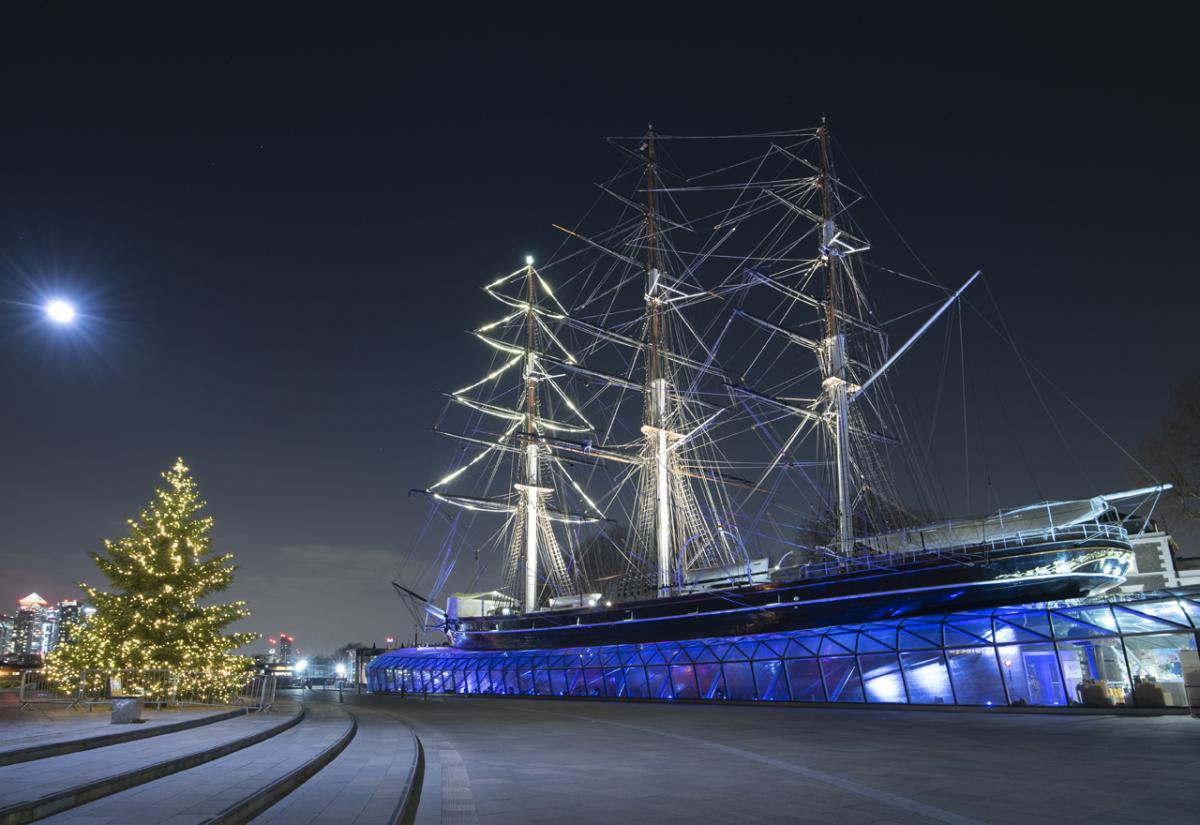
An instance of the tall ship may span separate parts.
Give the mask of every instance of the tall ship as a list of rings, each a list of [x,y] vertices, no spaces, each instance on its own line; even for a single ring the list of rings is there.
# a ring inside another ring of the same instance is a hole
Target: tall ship
[[[947,519],[927,478],[932,435],[919,432],[905,418],[896,388],[899,362],[953,317],[962,325],[962,302],[980,272],[949,286],[871,262],[869,245],[851,210],[870,191],[835,172],[830,131],[824,123],[816,128],[758,135],[681,138],[654,134],[609,139],[624,165],[597,188],[597,205],[579,225],[560,228],[563,245],[544,267],[533,260],[484,286],[497,315],[469,332],[492,361],[446,397],[446,409],[433,431],[456,445],[454,465],[445,476],[418,490],[432,505],[423,536],[395,584],[424,630],[444,634],[450,646],[473,650],[542,649],[744,635],[1099,594],[1121,583],[1133,558],[1128,534],[1148,522],[1164,485],[1067,501],[1043,501],[968,518]],[[889,320],[879,315],[872,297],[878,288],[907,305]],[[732,157],[713,164],[714,145],[736,147]],[[685,172],[689,150],[707,161]],[[452,581],[471,585],[441,601]]]

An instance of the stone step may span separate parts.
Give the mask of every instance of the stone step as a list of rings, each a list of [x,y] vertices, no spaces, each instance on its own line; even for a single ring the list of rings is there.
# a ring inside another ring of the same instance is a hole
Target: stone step
[[[345,750],[304,784],[254,820],[255,825],[390,825],[397,823],[408,825],[413,821],[421,796],[425,765],[424,750],[415,733],[402,720],[374,709],[353,705],[350,709],[358,719],[358,734]],[[333,695],[315,692],[305,698],[305,706],[315,710],[322,702],[337,703]]]
[[[111,724],[107,713],[90,716],[74,711],[70,712],[78,719],[67,719],[51,725],[44,725],[42,732],[0,743],[0,767],[12,764],[68,754],[185,730],[245,715],[252,711],[246,707],[230,710],[178,711],[146,712],[144,723],[125,725],[115,728]]]
[[[309,708],[302,722],[275,737],[191,769],[113,794],[45,819],[47,823],[83,825],[201,825],[233,825],[249,821],[300,786],[343,751],[356,732],[355,718],[335,707]]]
[[[304,714],[301,706],[290,702],[275,711],[228,719],[199,727],[122,743],[0,767],[0,825],[17,825],[76,807],[147,782],[215,760],[279,734],[298,723]]]

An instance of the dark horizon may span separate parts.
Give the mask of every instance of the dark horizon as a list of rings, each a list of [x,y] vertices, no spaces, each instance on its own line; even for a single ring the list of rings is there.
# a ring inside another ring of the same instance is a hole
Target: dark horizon
[[[177,455],[191,465],[215,521],[215,548],[233,553],[240,568],[228,597],[247,599],[255,615],[237,629],[292,634],[305,654],[412,633],[409,618],[389,585],[426,515],[427,503],[406,493],[441,474],[451,452],[428,432],[444,401],[437,393],[472,380],[483,360],[463,329],[491,313],[477,287],[531,255],[548,258],[561,240],[549,225],[577,220],[617,162],[602,137],[655,128],[682,135],[810,127],[827,115],[843,150],[920,258],[947,284],[982,269],[1024,352],[1122,447],[1132,453],[1165,411],[1170,386],[1197,376],[1191,306],[1199,295],[1188,251],[1199,181],[1188,27],[1166,15],[1110,16],[1054,8],[1022,13],[999,6],[937,14],[785,14],[769,6],[706,4],[686,11],[613,7],[484,15],[467,20],[403,13],[196,20],[165,14],[123,20],[42,5],[4,20],[7,128],[0,137],[0,301],[34,304],[53,293],[75,298],[83,319],[77,331],[48,330],[32,307],[0,302],[3,456],[0,612],[32,590],[52,602],[78,596],[75,581],[104,584],[86,554],[123,531]],[[1030,477],[997,471],[993,496],[1007,503],[1088,495],[1138,485],[1132,463],[1085,424],[1063,420],[1074,454],[1029,435]],[[1013,415],[1041,415],[1025,397]]]

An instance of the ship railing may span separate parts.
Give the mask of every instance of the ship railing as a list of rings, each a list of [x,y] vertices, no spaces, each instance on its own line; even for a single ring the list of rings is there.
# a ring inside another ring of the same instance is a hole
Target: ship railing
[[[793,568],[799,578],[815,578],[838,574],[895,568],[920,561],[946,559],[964,563],[986,563],[993,552],[1052,542],[1100,539],[1126,540],[1129,534],[1122,526],[1108,523],[1090,522],[1064,526],[1054,526],[1010,533],[979,541],[901,551],[872,553],[847,559],[837,559],[800,565]]]

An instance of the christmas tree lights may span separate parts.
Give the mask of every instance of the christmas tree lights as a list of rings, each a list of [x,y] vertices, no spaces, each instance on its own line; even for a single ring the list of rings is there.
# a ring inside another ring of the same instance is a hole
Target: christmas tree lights
[[[115,591],[107,593],[87,584],[80,585],[97,612],[70,642],[59,646],[47,656],[45,668],[51,680],[71,690],[84,681],[85,690],[103,689],[107,672],[121,671],[122,691],[160,698],[181,695],[226,698],[247,681],[250,660],[231,651],[257,639],[257,634],[223,632],[228,625],[251,614],[242,600],[223,604],[201,604],[204,598],[229,587],[235,569],[231,554],[214,554],[211,544],[212,517],[199,515],[205,506],[187,466],[180,459],[162,476],[166,484],[155,490],[153,499],[136,520],[128,520],[128,536],[116,541],[105,541],[105,553],[90,554]]]

